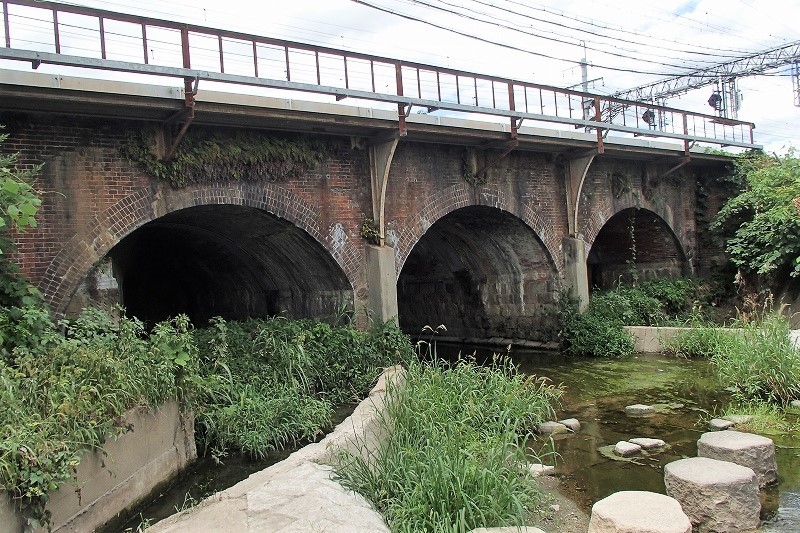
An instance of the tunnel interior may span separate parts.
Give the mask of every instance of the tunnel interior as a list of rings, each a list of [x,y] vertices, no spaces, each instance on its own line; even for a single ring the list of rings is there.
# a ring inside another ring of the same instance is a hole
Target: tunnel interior
[[[603,290],[612,288],[621,282],[630,283],[636,273],[637,280],[642,281],[659,278],[676,278],[688,274],[688,267],[686,257],[673,231],[661,217],[649,210],[638,208],[630,208],[621,211],[613,216],[606,222],[594,241],[587,259],[587,271],[589,278],[589,287],[593,290]]]
[[[398,279],[398,298],[399,320],[402,329],[412,335],[419,335],[426,324],[434,328],[443,323],[447,329],[446,336],[482,339],[492,337],[538,340],[551,340],[555,325],[554,306],[557,298],[556,281],[557,273],[546,249],[534,231],[518,218],[499,209],[483,206],[471,206],[456,210],[437,221],[425,233],[408,256]]]
[[[281,314],[296,318],[323,318],[333,315],[342,304],[353,305],[353,291],[348,279],[327,251],[307,233],[285,220],[258,209],[228,205],[206,205],[172,212],[142,226],[119,242],[108,254],[121,303],[126,313],[151,324],[185,312],[195,325],[204,325],[214,316],[235,320]]]

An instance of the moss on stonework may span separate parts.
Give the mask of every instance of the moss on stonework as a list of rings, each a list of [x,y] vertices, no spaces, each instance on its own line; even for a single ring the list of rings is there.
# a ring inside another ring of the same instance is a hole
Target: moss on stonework
[[[338,148],[339,143],[291,135],[278,136],[254,131],[215,131],[199,128],[190,129],[181,141],[172,159],[167,162],[158,157],[156,151],[158,131],[154,128],[147,128],[131,134],[121,148],[122,154],[130,160],[140,163],[151,177],[166,181],[174,188],[182,188],[192,184],[216,182],[257,181],[281,181],[301,175],[322,161]]]

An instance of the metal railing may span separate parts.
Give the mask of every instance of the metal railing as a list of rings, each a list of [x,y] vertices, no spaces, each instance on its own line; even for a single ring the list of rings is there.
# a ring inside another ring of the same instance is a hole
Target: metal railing
[[[189,95],[200,80],[310,92],[348,98],[397,104],[400,133],[405,134],[405,119],[412,106],[500,117],[508,118],[513,137],[523,121],[564,124],[597,132],[598,149],[602,150],[604,134],[611,131],[640,136],[667,138],[683,141],[687,153],[691,142],[748,147],[754,146],[752,123],[532,83],[423,64],[213,28],[52,2],[25,0],[2,0],[3,36],[0,58],[32,62],[35,69],[41,63],[183,78]],[[623,110],[613,116],[605,111],[613,107]]]

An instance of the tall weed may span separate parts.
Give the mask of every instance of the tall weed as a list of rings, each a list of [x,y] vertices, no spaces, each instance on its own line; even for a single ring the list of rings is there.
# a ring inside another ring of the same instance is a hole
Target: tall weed
[[[793,399],[800,398],[800,353],[793,345],[788,335],[789,327],[787,318],[779,313],[765,311],[758,320],[738,324],[740,328],[730,329],[703,328],[690,330],[677,336],[670,344],[672,351],[691,356],[702,356],[710,358],[723,385],[734,393],[738,400],[745,401],[759,400],[787,405]]]
[[[518,444],[529,430],[552,413],[551,403],[558,399],[560,391],[535,378],[519,375],[507,359],[501,358],[485,368],[464,360],[452,366],[437,360],[431,365],[411,362],[405,385],[389,387],[386,398],[386,408],[380,419],[381,431],[387,438],[368,454],[365,442],[363,454],[342,454],[335,471],[345,486],[364,495],[383,513],[393,532],[465,532],[480,526],[524,525],[541,500],[537,487],[527,467],[524,451]]]

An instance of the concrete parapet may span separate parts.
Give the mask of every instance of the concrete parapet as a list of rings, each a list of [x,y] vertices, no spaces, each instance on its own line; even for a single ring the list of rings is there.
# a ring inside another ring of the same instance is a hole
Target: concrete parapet
[[[678,501],[666,495],[643,491],[622,491],[613,494],[593,504],[588,533],[691,533],[692,527],[690,520],[683,511]]]
[[[85,455],[76,469],[77,486],[67,483],[50,495],[47,508],[52,514],[51,524],[53,533],[93,531],[146,498],[156,487],[167,482],[196,457],[192,414],[182,414],[176,401],[163,404],[157,411],[137,409],[127,412],[124,420],[132,429],[116,438],[107,440],[103,448]],[[26,521],[6,498],[2,498],[4,505],[0,505],[0,529],[7,533],[29,533],[38,529],[25,529]]]
[[[693,328],[675,327],[628,326],[623,327],[633,338],[634,342],[634,351],[641,353],[660,353],[664,351],[666,343],[684,331],[689,331]],[[733,328],[720,328],[733,333],[740,330]]]

